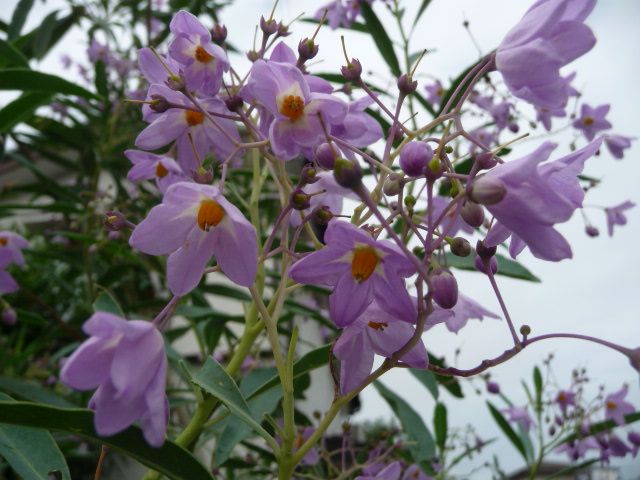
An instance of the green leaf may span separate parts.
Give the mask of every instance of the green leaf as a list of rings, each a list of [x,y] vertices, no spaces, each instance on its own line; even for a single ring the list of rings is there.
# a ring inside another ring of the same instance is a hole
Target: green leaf
[[[589,434],[585,436],[594,435],[600,433],[604,431],[608,431],[613,429],[618,425],[612,420],[608,420],[589,425]],[[636,422],[640,420],[640,411],[635,412],[625,416],[625,426]],[[560,441],[559,445],[573,441],[586,435],[579,435],[574,433],[569,435]]]
[[[117,301],[113,297],[111,294],[106,291],[102,291],[97,297],[93,304],[93,308],[94,312],[107,312],[124,318],[125,315]]]
[[[187,478],[191,480],[209,480],[213,478],[204,466],[185,449],[168,440],[159,448],[152,447],[146,443],[139,427],[132,426],[115,435],[102,438],[95,431],[93,421],[93,412],[86,409],[69,409],[53,407],[45,405],[22,402],[12,402],[0,401],[0,423],[25,426],[64,431],[75,435],[79,435],[104,444],[130,457],[172,479],[183,480]]]
[[[527,456],[525,447],[521,439],[501,413],[494,405],[489,402],[486,402],[492,416],[500,428],[507,437],[522,456],[526,463],[527,460]]]
[[[545,477],[545,480],[551,480],[557,478],[573,478],[573,474],[578,473],[583,469],[599,461],[599,459],[592,459],[579,463],[581,464],[566,467],[549,476]]]
[[[391,40],[387,34],[384,27],[374,12],[371,6],[366,2],[360,2],[361,12],[364,19],[369,33],[372,37],[380,53],[394,75],[398,78],[401,74],[400,66]]]
[[[461,387],[460,383],[457,378],[451,376],[439,375],[436,374],[435,377],[437,382],[441,385],[452,395],[457,398],[464,398],[464,394]],[[447,364],[444,360],[444,357],[437,357],[429,352],[429,363],[437,366],[443,368],[447,368]]]
[[[535,389],[535,400],[536,410],[540,410],[542,407],[541,403],[543,386],[543,380],[542,375],[539,368],[536,365],[533,370],[533,378]]]
[[[244,422],[261,436],[268,442],[273,441],[271,436],[259,423],[260,419],[254,418],[245,399],[242,395],[235,382],[218,362],[211,357],[208,357],[204,365],[192,380],[192,382],[222,402],[231,412]]]
[[[432,435],[420,417],[405,400],[389,389],[385,385],[377,381],[373,385],[387,402],[401,423],[402,430],[406,435],[408,439],[407,446],[415,463],[419,463],[431,459],[435,453],[435,443]]]
[[[435,408],[434,415],[434,427],[436,439],[436,443],[440,450],[443,451],[446,443],[448,427],[447,412],[445,405],[441,403],[437,403]]]
[[[38,107],[49,104],[53,94],[42,92],[26,92],[13,101],[4,106],[0,111],[0,133],[5,133],[9,131],[16,125],[30,118]]]
[[[500,275],[523,280],[540,283],[540,279],[529,271],[529,270],[518,262],[508,258],[500,254],[496,254],[495,257],[498,264],[498,270],[496,275]],[[448,265],[463,270],[474,271],[478,271],[475,266],[474,259],[472,255],[465,257],[459,257],[447,251],[446,256]]]
[[[0,376],[0,390],[10,393],[14,397],[35,402],[48,404],[52,406],[65,407],[75,407],[75,405],[64,398],[57,395],[48,389],[35,382],[18,378],[14,378],[5,376]]]
[[[80,96],[89,99],[99,98],[98,96],[82,87],[57,76],[31,70],[24,68],[12,68],[8,69],[0,70],[0,90],[34,91],[55,94],[55,93]]]
[[[429,391],[437,402],[439,396],[438,383],[435,376],[431,371],[419,369],[411,368],[409,370],[411,374],[419,380]]]
[[[423,0],[419,8],[413,23],[413,26],[415,26],[424,12],[431,2],[431,0]]]
[[[102,60],[98,60],[95,65],[95,84],[97,92],[101,95],[106,98],[108,94],[106,66]]]
[[[34,42],[34,57],[38,59],[42,59],[48,50],[54,30],[57,24],[57,17],[58,11],[56,10],[45,17],[41,23],[37,31]]]
[[[5,40],[0,39],[0,66],[4,67],[13,66],[27,68],[29,68],[28,60],[14,45],[10,43]]]
[[[8,40],[12,40],[18,37],[24,25],[29,12],[33,6],[35,0],[20,0],[17,5],[13,13],[7,36]]]
[[[0,457],[4,458],[14,471],[25,480],[49,480],[49,472],[59,472],[61,479],[68,480],[72,479],[64,457],[52,436],[48,431],[37,428],[0,424]],[[0,401],[14,402],[13,398],[0,393]]]

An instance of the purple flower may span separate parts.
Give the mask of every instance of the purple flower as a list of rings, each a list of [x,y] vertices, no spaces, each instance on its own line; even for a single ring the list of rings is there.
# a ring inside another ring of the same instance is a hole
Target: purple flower
[[[324,131],[317,115],[321,115],[327,128],[343,121],[347,112],[347,104],[327,93],[312,92],[307,82],[297,67],[287,63],[259,60],[253,64],[248,82],[240,92],[241,97],[250,104],[256,101],[273,117],[269,129],[269,137],[274,153],[283,160],[289,160],[304,152],[310,159],[314,147],[320,144],[324,139]]]
[[[513,406],[508,408],[503,409],[500,411],[508,415],[508,421],[521,424],[520,425],[523,429],[528,432],[533,424],[534,424],[533,420],[529,414],[526,406],[521,407],[517,407]]]
[[[305,441],[315,432],[315,428],[308,426],[306,427],[300,428],[294,442],[294,446],[296,450],[300,448]],[[320,458],[317,448],[313,447],[306,453],[302,460],[303,464],[312,466],[317,464],[319,462]]]
[[[567,408],[570,406],[575,406],[576,404],[575,399],[576,393],[568,390],[562,390],[558,392],[555,400],[564,415],[566,415]]]
[[[345,328],[334,346],[333,353],[341,362],[340,388],[343,393],[351,391],[359,387],[372,370],[374,358],[374,353],[388,358],[405,345],[413,335],[415,331],[414,327],[381,309],[377,302],[372,302],[357,319]],[[428,364],[428,357],[424,344],[420,340],[411,350],[403,355],[401,360],[416,368],[425,368]]]
[[[19,286],[13,277],[5,270],[8,265],[12,263],[12,253],[8,250],[0,250],[0,295],[14,292],[18,290]]]
[[[134,182],[145,180],[155,179],[157,185],[161,192],[165,193],[169,186],[175,183],[188,180],[179,165],[172,158],[162,155],[158,155],[142,151],[129,149],[124,152],[125,156],[134,164],[127,174],[127,179]]]
[[[593,108],[586,104],[583,104],[581,108],[581,116],[573,122],[574,129],[575,128],[582,131],[587,139],[590,141],[594,139],[597,132],[611,128],[613,126],[605,118],[610,109],[610,105],[606,104]]]
[[[635,137],[628,137],[620,135],[605,135],[604,140],[605,144],[612,155],[617,159],[622,159],[624,155],[624,150],[630,148],[632,140],[635,140]]]
[[[446,91],[443,87],[442,83],[438,79],[434,83],[425,86],[426,96],[427,94],[427,100],[433,105],[439,105]]]
[[[395,461],[387,466],[375,475],[374,476],[364,475],[356,476],[356,480],[400,480],[401,475],[402,471],[402,465],[400,461]]]
[[[334,30],[340,27],[349,28],[360,12],[360,0],[334,0],[317,10],[314,16],[315,20],[320,20],[327,10],[327,20],[330,28]]]
[[[168,419],[168,403],[165,393],[167,363],[162,335],[152,323],[140,320],[129,321],[107,312],[97,312],[85,322],[83,329],[89,336],[65,363],[60,374],[61,381],[77,390],[92,390],[98,387],[88,405],[95,411],[94,419],[96,431],[102,436],[109,436],[119,432],[139,420],[145,438],[152,446],[160,447],[164,442]]]
[[[195,16],[188,12],[181,10],[171,19],[170,30],[175,35],[169,47],[169,53],[171,57],[182,65],[182,74],[189,90],[200,90],[207,94],[215,95],[219,90],[222,84],[222,77],[224,72],[229,70],[230,64],[225,52],[221,47],[211,42],[211,33],[198,20]]]
[[[454,237],[460,230],[471,235],[475,230],[465,222],[459,214],[455,205],[448,210],[440,224],[440,228],[443,235]],[[435,222],[450,203],[450,199],[439,196],[434,196],[432,199],[432,221]],[[425,223],[427,220],[425,217]]]
[[[293,50],[282,41],[274,47],[268,60],[275,62],[286,63],[295,66],[297,65],[297,57]],[[333,93],[333,87],[330,82],[320,77],[305,73],[304,77],[308,84],[311,92],[329,93]]]
[[[111,57],[111,54],[107,46],[107,45],[101,43],[93,38],[87,51],[88,56],[91,63],[95,63],[98,61],[102,61],[105,65],[109,64],[109,61]]]
[[[402,477],[402,480],[431,480],[434,478],[425,474],[422,470],[419,465],[413,464],[406,469]]]
[[[180,64],[171,57],[163,55],[159,55],[162,61],[155,55],[151,49],[146,47],[138,50],[138,65],[141,72],[150,84],[158,84],[165,85],[170,76],[169,69],[173,75],[177,75],[180,69]]]
[[[348,105],[347,113],[342,122],[334,124],[331,128],[331,135],[347,142],[353,146],[360,148],[367,147],[382,138],[383,132],[379,123],[365,111],[375,100],[367,96],[351,102]],[[346,156],[354,158],[353,153],[349,150],[343,149]]]
[[[9,255],[10,262],[14,263],[17,265],[24,265],[25,261],[22,254],[22,250],[29,247],[29,243],[25,238],[20,235],[10,231],[0,231],[0,254],[6,251]]]
[[[327,246],[306,256],[294,264],[290,270],[289,276],[298,283],[330,286],[335,288],[329,297],[331,318],[337,326],[342,328],[351,324],[362,314],[375,298],[381,309],[405,322],[415,323],[417,313],[415,303],[411,300],[403,279],[416,273],[413,265],[396,245],[387,241],[376,241],[372,236],[348,222],[332,220],[327,227],[324,238]]]
[[[634,202],[626,201],[621,204],[614,207],[606,208],[605,210],[608,230],[609,236],[613,235],[614,226],[618,225],[622,226],[627,224],[627,218],[623,212],[636,206]]]
[[[505,101],[500,103],[491,105],[488,110],[489,113],[492,117],[498,129],[502,130],[507,127],[509,118],[509,116],[512,105],[510,102]]]
[[[633,413],[635,409],[632,404],[624,400],[628,392],[628,388],[625,384],[619,391],[608,395],[605,399],[605,420],[613,420],[618,425],[624,425],[625,421],[624,416],[628,414]]]
[[[535,108],[537,121],[541,122],[546,130],[550,132],[552,125],[552,117],[562,118],[567,116],[564,108],[554,108],[540,107],[536,106]]]
[[[600,446],[594,437],[590,437],[583,439],[570,441],[562,445],[555,450],[556,453],[566,453],[571,461],[575,461],[584,457],[587,451],[592,449],[599,450]]]
[[[176,295],[184,295],[197,286],[211,257],[215,255],[218,266],[235,283],[249,287],[255,280],[258,250],[255,228],[247,221],[238,208],[226,200],[216,187],[185,182],[181,182],[170,186],[163,198],[163,203],[154,207],[146,218],[134,230],[129,241],[131,246],[145,253],[153,255],[169,255],[167,266],[167,279],[170,290]]]
[[[476,319],[481,320],[485,317],[499,319],[500,317],[486,309],[472,299],[462,294],[459,294],[457,304],[451,309],[444,309],[437,305],[434,305],[434,310],[427,318],[426,324],[428,328],[440,323],[445,323],[447,327],[451,332],[458,333],[467,323],[471,319]]]
[[[507,239],[510,232],[519,238],[522,243],[511,244],[512,256],[518,255],[526,243],[533,255],[544,260],[556,261],[572,257],[571,248],[566,240],[553,226],[568,220],[576,209],[582,205],[584,193],[576,176],[582,172],[585,161],[596,153],[602,140],[598,139],[585,147],[557,160],[540,165],[543,161],[547,160],[556,145],[547,141],[530,154],[520,159],[499,165],[486,174],[503,182],[507,192],[503,200],[496,204],[487,207],[499,223],[494,225],[489,232],[485,241],[486,246],[495,246]]]
[[[518,24],[509,32],[498,47],[496,53],[496,66],[502,75],[509,90],[517,97],[539,106],[550,108],[559,108],[565,105],[571,92],[567,83],[560,75],[561,68],[587,52],[595,45],[595,38],[592,32],[583,22],[595,6],[596,0],[538,0],[525,14]]]

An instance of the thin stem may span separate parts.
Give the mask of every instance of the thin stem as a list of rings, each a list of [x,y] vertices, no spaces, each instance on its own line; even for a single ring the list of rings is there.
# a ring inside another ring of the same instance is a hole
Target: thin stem
[[[499,302],[501,308],[506,320],[514,342],[517,348],[521,344],[510,316],[505,303],[499,289],[493,273],[490,266],[489,261],[484,262],[485,270],[495,294]]]

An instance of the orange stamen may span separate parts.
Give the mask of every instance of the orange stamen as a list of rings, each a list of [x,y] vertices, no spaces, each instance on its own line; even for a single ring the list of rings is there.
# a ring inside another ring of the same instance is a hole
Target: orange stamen
[[[166,176],[169,173],[167,168],[160,162],[159,161],[156,167],[155,173],[158,178],[162,178]]]
[[[291,120],[294,121],[298,120],[304,113],[305,104],[304,99],[299,96],[289,95],[283,99],[281,107],[280,112]]]
[[[190,126],[194,126],[200,124],[204,121],[204,114],[201,112],[193,110],[185,110],[185,116],[186,120],[189,125]]]
[[[611,401],[607,401],[606,404],[606,408],[609,410],[614,410],[617,408],[617,404],[615,402]]]
[[[0,237],[0,246],[6,246],[8,243],[8,238],[4,237]]]
[[[197,61],[204,63],[209,63],[214,57],[210,54],[200,45],[196,48],[195,53],[195,57]]]
[[[209,231],[211,226],[217,226],[224,217],[225,213],[224,209],[214,200],[208,199],[201,202],[198,212],[197,221],[200,228],[204,231]]]
[[[387,323],[383,322],[375,322],[371,321],[367,323],[369,327],[375,330],[384,331],[384,330],[388,325]]]
[[[594,122],[595,121],[593,117],[589,116],[588,116],[584,118],[583,123],[584,125],[589,126],[593,124]]]
[[[351,269],[353,278],[359,283],[360,283],[368,279],[373,273],[379,261],[379,259],[374,248],[370,247],[362,247],[355,250],[353,255]]]

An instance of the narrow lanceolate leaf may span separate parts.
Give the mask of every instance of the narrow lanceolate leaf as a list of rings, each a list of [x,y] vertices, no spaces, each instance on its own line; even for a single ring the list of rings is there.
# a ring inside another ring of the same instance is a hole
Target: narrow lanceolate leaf
[[[431,459],[435,453],[435,443],[431,433],[424,423],[421,418],[411,407],[406,401],[381,383],[377,381],[373,384],[380,394],[387,402],[401,423],[402,430],[407,436],[407,446],[415,463],[419,463]]]
[[[380,53],[394,75],[398,78],[401,74],[401,69],[391,40],[387,34],[386,30],[374,12],[370,5],[366,2],[361,2],[361,12],[366,24],[369,33],[372,37]]]
[[[33,6],[35,0],[20,0],[17,5],[12,15],[11,23],[9,24],[8,35],[7,35],[9,40],[13,40],[19,36],[27,18],[29,12]]]
[[[69,470],[64,457],[54,439],[48,431],[32,427],[0,424],[0,457],[4,458],[14,471],[25,480],[48,480],[50,472],[58,472],[59,478],[66,480],[71,479]],[[10,397],[0,393],[0,400],[10,402],[15,401]]]
[[[501,413],[494,405],[489,402],[486,402],[492,416],[500,428],[507,437],[522,456],[525,461],[527,461],[527,455],[525,447],[521,439]]]
[[[57,76],[31,70],[24,68],[13,68],[0,70],[0,90],[10,90],[40,92],[56,94],[74,95],[90,99],[99,98],[98,96],[82,87]]]
[[[573,478],[573,474],[581,472],[585,468],[595,463],[601,461],[596,458],[579,463],[581,464],[571,466],[564,468],[549,476],[545,477],[545,480],[550,480],[560,478]]]
[[[14,45],[10,43],[5,40],[0,39],[0,67],[14,67],[29,68],[28,60]]]
[[[132,426],[117,434],[109,437],[100,437],[94,429],[93,412],[85,409],[72,409],[60,408],[39,404],[19,402],[0,401],[0,423],[63,431],[102,443],[138,461],[148,467],[157,471],[163,475],[176,480],[212,480],[213,478],[206,468],[189,452],[176,444],[167,440],[162,447],[156,448],[149,446],[144,439],[142,432],[138,427]]]
[[[434,427],[436,439],[436,443],[440,450],[440,451],[444,450],[446,442],[448,430],[447,410],[444,404],[438,403],[435,408],[434,413]]]
[[[45,17],[45,19],[41,22],[34,40],[34,57],[38,59],[42,59],[48,50],[51,40],[52,35],[57,23],[57,18],[58,11],[56,10]]]
[[[606,431],[610,430],[616,427],[618,425],[612,420],[608,420],[589,425],[589,435],[594,435]],[[625,416],[625,425],[627,425],[640,421],[640,411],[635,412]],[[576,440],[579,436],[574,433],[564,438],[559,444],[560,445]]]
[[[431,0],[422,0],[422,2],[419,8],[413,23],[413,26],[415,26],[424,12],[431,2]]]
[[[409,370],[411,374],[421,382],[429,391],[435,400],[438,400],[439,394],[438,387],[438,383],[435,376],[431,371],[411,368]]]
[[[269,442],[273,440],[271,436],[260,424],[260,419],[255,419],[245,399],[242,395],[235,382],[218,362],[211,357],[209,357],[202,368],[192,380],[197,385],[202,389],[216,398],[226,406],[231,412],[244,422],[263,438]]]
[[[110,293],[105,291],[100,293],[96,299],[93,304],[93,309],[95,313],[99,311],[111,313],[120,317],[124,317],[125,315],[117,301],[113,297]]]
[[[15,126],[20,123],[29,119],[38,107],[49,104],[53,94],[42,92],[26,92],[16,99],[0,109],[0,133],[4,133],[8,132]]]
[[[541,405],[543,385],[543,380],[542,375],[539,368],[536,366],[533,371],[533,378],[535,389],[535,397],[536,409],[542,409]]]
[[[496,254],[495,257],[498,264],[498,270],[496,275],[500,275],[533,282],[540,282],[540,279],[528,270],[528,269],[518,262],[510,259],[500,254]],[[465,257],[456,256],[450,253],[446,253],[447,263],[452,267],[463,270],[474,271],[478,271],[475,266],[474,259],[472,255]]]
[[[19,378],[14,378],[6,376],[0,376],[0,390],[9,394],[14,398],[22,399],[34,402],[47,404],[52,406],[73,408],[77,406],[64,398],[57,395],[50,389],[45,388],[41,384],[31,381]]]

